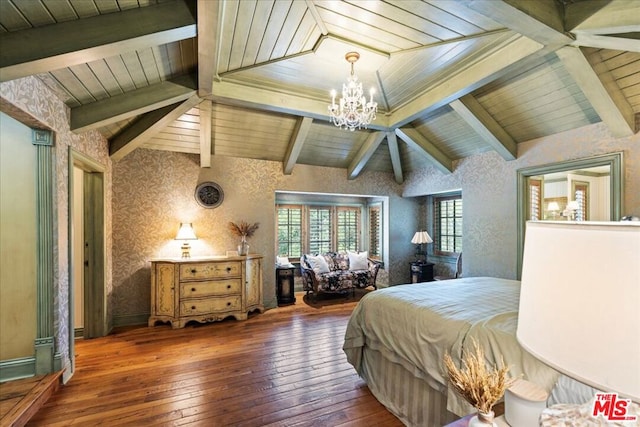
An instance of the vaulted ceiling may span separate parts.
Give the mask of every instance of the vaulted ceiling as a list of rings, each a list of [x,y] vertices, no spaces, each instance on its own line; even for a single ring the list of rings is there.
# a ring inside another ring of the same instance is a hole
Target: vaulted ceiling
[[[390,171],[400,183],[405,173],[430,164],[449,174],[456,159],[493,149],[508,161],[517,157],[517,143],[602,121],[616,137],[629,136],[636,132],[635,114],[640,113],[640,2],[629,0],[381,0],[197,0],[0,0],[0,82],[35,75],[51,88],[70,108],[70,128],[77,133],[95,128],[109,140],[111,157],[117,161],[139,147],[200,154],[201,167],[210,167],[210,154],[283,162],[283,174],[291,173],[297,163],[345,168],[350,178],[356,178],[363,170]],[[354,71],[366,87],[376,88],[377,117],[365,130],[341,130],[328,122],[329,90],[340,89],[351,71],[344,57],[348,51],[360,52]]]

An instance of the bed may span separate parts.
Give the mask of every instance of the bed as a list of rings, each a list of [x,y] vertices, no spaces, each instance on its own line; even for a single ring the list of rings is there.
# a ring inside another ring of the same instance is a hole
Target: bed
[[[442,361],[446,351],[459,363],[463,349],[470,347],[473,338],[482,346],[488,359],[495,362],[502,356],[505,364],[511,367],[510,374],[530,380],[550,391],[558,377],[558,373],[533,357],[521,348],[515,337],[519,299],[519,282],[500,278],[479,277],[395,286],[374,291],[364,296],[354,310],[348,323],[343,347],[349,362],[366,382],[374,396],[405,424],[412,426],[442,426],[456,418],[474,412],[473,408],[448,387]]]

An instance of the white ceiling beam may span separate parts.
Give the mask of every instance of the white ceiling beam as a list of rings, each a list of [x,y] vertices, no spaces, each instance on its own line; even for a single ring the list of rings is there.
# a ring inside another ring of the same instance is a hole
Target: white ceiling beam
[[[132,91],[99,101],[77,107],[71,109],[70,122],[70,127],[73,132],[79,133],[94,129],[161,108],[188,99],[196,94],[196,78],[192,74]]]
[[[328,107],[330,103],[285,93],[271,91],[258,87],[251,87],[226,81],[214,81],[211,99],[215,102],[230,105],[308,117],[329,122]],[[373,130],[387,130],[387,118],[379,114],[375,121],[367,127]]]
[[[599,70],[595,70],[583,53],[580,48],[568,46],[556,51],[556,53],[569,73],[578,85],[595,110],[614,136],[621,137],[632,136],[635,132],[635,118],[633,110],[603,62],[599,61]]]
[[[422,135],[413,127],[403,127],[395,130],[396,135],[402,139],[406,143],[433,164],[437,169],[446,174],[453,173],[453,161],[440,150],[435,145]]]
[[[300,117],[297,121],[285,155],[285,158],[283,162],[283,172],[286,176],[291,174],[296,163],[313,122],[313,119],[309,117]]]
[[[572,2],[565,6],[565,23],[567,30],[575,34],[584,33],[603,35],[608,34],[616,34],[640,32],[640,3],[636,0],[590,0],[592,1]]]
[[[408,103],[392,112],[388,118],[388,125],[392,128],[401,127],[429,112],[437,109],[447,104],[498,78],[506,72],[506,68],[515,63],[540,50],[543,46],[539,43],[525,37],[516,35],[475,61],[465,68],[450,76],[445,80],[434,85]]]
[[[394,176],[396,183],[401,184],[403,183],[403,174],[400,156],[398,144],[397,139],[395,132],[389,132],[386,133],[388,147],[393,170]]]
[[[512,30],[553,49],[570,43],[572,39],[569,35],[565,34],[562,8],[558,2],[553,0],[458,0],[465,6]]]
[[[211,167],[212,127],[212,102],[206,99],[201,101],[199,105],[200,121],[200,168],[207,168]]]
[[[369,136],[360,148],[360,149],[348,167],[347,176],[348,179],[355,179],[361,172],[367,163],[378,148],[383,140],[386,136],[386,132],[372,132]]]
[[[6,81],[119,55],[123,52],[129,52],[190,38],[196,37],[196,22],[191,10],[184,1],[174,1],[152,6],[126,10],[122,12],[107,14],[12,32],[0,33],[0,43],[2,50],[0,57],[0,81]]]
[[[602,49],[608,49],[633,52],[640,52],[640,33],[625,35],[625,37],[619,36],[607,36],[584,33],[576,33],[576,40],[571,44],[574,46],[580,46],[597,48]],[[637,38],[633,38],[634,35]]]
[[[218,56],[218,49],[220,38],[219,32],[221,25],[219,21],[221,14],[220,9],[224,2],[213,2],[209,0],[197,0],[197,11],[198,59],[198,94],[202,99],[212,93],[212,84],[216,75]]]
[[[144,114],[122,132],[109,141],[109,150],[111,159],[116,161],[120,160],[137,148],[141,146],[200,102],[200,100],[195,94],[187,100],[164,107]]]
[[[314,0],[305,0],[308,8],[317,25],[321,32],[321,34],[325,36],[329,34],[329,32],[313,1]]]
[[[470,93],[449,104],[458,115],[496,151],[506,160],[514,160],[517,156],[517,147],[516,143],[513,139],[495,120],[480,104]]]

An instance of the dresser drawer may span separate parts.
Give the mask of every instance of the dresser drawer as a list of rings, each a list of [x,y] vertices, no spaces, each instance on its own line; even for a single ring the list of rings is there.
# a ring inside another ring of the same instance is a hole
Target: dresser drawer
[[[180,298],[189,298],[213,296],[236,294],[240,294],[242,289],[241,284],[241,279],[237,278],[231,279],[224,279],[213,281],[190,282],[180,283]]]
[[[205,263],[186,263],[180,265],[180,280],[195,280],[210,279],[230,277],[241,277],[241,263],[236,261],[227,261],[229,262]]]
[[[202,298],[202,299],[185,300],[180,302],[180,316],[199,315],[204,315],[219,312],[242,310],[242,306],[241,295],[236,295],[238,296]]]

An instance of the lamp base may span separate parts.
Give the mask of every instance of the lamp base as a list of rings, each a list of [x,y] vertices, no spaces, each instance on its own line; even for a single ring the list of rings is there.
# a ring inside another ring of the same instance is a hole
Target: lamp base
[[[182,253],[182,258],[191,258],[190,253],[190,245],[189,243],[185,241],[182,245],[181,247]]]

